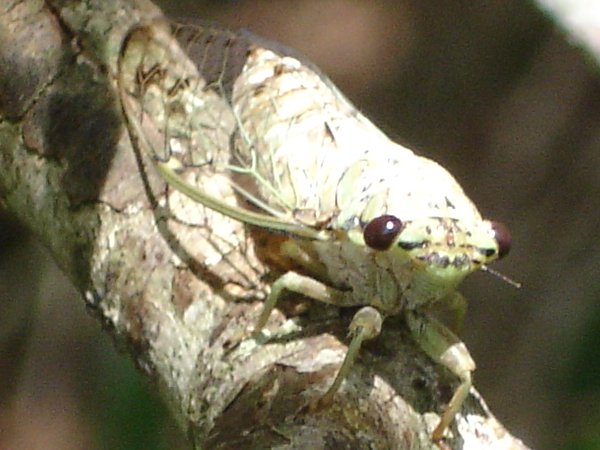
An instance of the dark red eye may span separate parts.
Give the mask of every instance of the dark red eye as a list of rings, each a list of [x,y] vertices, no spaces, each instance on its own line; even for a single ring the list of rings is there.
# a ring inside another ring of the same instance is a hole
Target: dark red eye
[[[507,227],[503,224],[499,222],[491,221],[491,227],[493,234],[493,236],[496,241],[498,245],[498,258],[502,258],[508,254],[510,250],[512,241],[511,234]]]
[[[386,250],[392,245],[395,239],[402,229],[403,225],[401,221],[397,217],[390,215],[383,215],[372,220],[365,226],[363,233],[364,241],[370,248],[381,251]]]

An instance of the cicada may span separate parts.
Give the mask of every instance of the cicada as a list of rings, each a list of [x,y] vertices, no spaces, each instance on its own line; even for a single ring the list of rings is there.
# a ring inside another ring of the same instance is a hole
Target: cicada
[[[394,142],[362,115],[317,68],[292,51],[245,32],[233,32],[212,26],[155,22],[131,30],[122,50],[119,79],[120,93],[131,136],[153,159],[167,183],[204,206],[248,225],[283,235],[280,256],[294,262],[297,269],[286,272],[273,282],[255,331],[263,330],[283,291],[291,291],[341,307],[359,307],[351,323],[349,349],[334,381],[320,403],[330,403],[356,358],[362,342],[378,335],[384,317],[403,314],[415,340],[430,357],[447,367],[461,380],[431,437],[439,442],[468,394],[475,363],[459,338],[429,313],[438,303],[454,310],[460,319],[467,303],[457,289],[465,277],[509,253],[510,233],[501,223],[484,219],[452,175],[442,166]],[[185,175],[190,170],[226,176],[238,195],[238,203],[229,203],[209,193],[199,179]]]

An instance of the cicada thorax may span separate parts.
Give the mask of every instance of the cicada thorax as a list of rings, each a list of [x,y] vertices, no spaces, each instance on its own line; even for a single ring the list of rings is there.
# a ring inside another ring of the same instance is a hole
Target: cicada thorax
[[[238,123],[234,143],[239,167],[253,170],[237,172],[245,188],[264,203],[263,208],[309,226],[325,228],[332,231],[332,239],[311,244],[318,260],[326,269],[328,276],[335,286],[353,291],[358,302],[372,303],[389,312],[396,312],[408,297],[424,303],[440,300],[459,283],[463,276],[462,272],[447,278],[428,277],[427,266],[436,258],[412,257],[410,249],[403,248],[385,249],[370,248],[362,237],[365,225],[375,218],[392,214],[405,223],[427,226],[429,220],[461,217],[474,222],[481,221],[480,215],[451,176],[440,166],[392,142],[379,132],[318,76],[293,58],[287,58],[264,49],[255,49],[249,53],[247,62],[232,91],[232,104]]]
[[[310,226],[320,227],[328,225],[338,212],[337,197],[338,185],[348,166],[363,154],[367,146],[369,124],[361,122],[361,117],[351,105],[321,76],[294,58],[281,55],[267,49],[255,48],[249,52],[245,67],[235,83],[232,95],[232,105],[240,128],[236,131],[235,148],[239,164],[243,167],[254,167],[255,173],[245,172],[249,176],[253,175],[258,195],[269,205],[276,208],[293,219]],[[372,134],[368,145],[374,145]]]

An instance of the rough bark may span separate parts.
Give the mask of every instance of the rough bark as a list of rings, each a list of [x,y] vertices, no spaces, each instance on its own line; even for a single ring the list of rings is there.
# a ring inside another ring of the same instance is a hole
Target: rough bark
[[[0,15],[0,200],[38,235],[80,291],[89,308],[120,345],[124,345],[146,375],[153,378],[193,443],[208,448],[432,448],[427,429],[431,430],[457,381],[415,347],[401,322],[388,321],[380,338],[366,345],[359,363],[331,407],[319,412],[309,411],[309,402],[326,390],[344,356],[348,321],[352,314],[292,298],[272,320],[272,330],[279,328],[277,337],[259,346],[245,339],[260,311],[267,270],[255,253],[256,235],[250,235],[242,225],[203,208],[187,205],[186,221],[171,221],[162,201],[167,188],[143,157],[132,150],[115,90],[117,61],[124,37],[133,25],[161,15],[149,1],[101,0],[82,2],[4,1]],[[474,390],[458,418],[447,444],[453,448],[526,448],[498,423]],[[296,315],[298,309],[309,309],[301,328],[284,317]],[[227,186],[215,186],[222,196],[234,196]]]

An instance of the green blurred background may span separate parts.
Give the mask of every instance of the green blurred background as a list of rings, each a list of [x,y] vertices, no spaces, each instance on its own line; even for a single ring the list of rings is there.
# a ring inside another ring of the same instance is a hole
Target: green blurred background
[[[186,2],[158,2],[164,10],[178,16],[195,16],[250,30],[300,50],[322,68],[365,114],[399,141],[440,162],[455,175],[485,216],[506,222],[513,232],[513,253],[494,267],[525,284],[519,291],[486,274],[475,274],[462,288],[470,303],[463,336],[478,365],[474,382],[498,418],[513,433],[535,449],[600,449],[600,114],[600,77],[596,58],[587,55],[530,2],[504,0],[441,2],[423,0],[331,1],[302,0]],[[140,377],[127,357],[117,351],[99,324],[86,313],[83,302],[35,239],[4,213],[0,218],[0,449],[187,449],[183,436],[161,403],[151,382]]]

